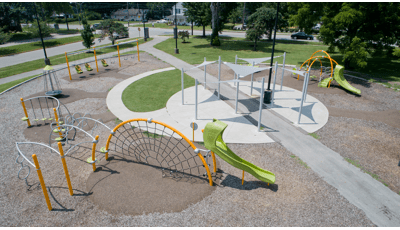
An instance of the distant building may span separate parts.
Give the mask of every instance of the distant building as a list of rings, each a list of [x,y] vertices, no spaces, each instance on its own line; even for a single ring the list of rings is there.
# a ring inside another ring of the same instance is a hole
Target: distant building
[[[111,19],[116,19],[120,21],[139,21],[143,20],[143,17],[146,18],[146,15],[148,11],[147,9],[129,9],[129,12],[128,9],[119,9],[111,14]]]
[[[184,16],[184,13],[187,9],[182,6],[182,2],[180,2],[176,4],[176,12],[175,10],[175,6],[172,7],[171,11],[171,15],[166,17],[169,21],[174,21],[175,19],[175,12],[176,14],[177,24],[180,25],[189,25],[189,23],[187,20],[187,16]]]

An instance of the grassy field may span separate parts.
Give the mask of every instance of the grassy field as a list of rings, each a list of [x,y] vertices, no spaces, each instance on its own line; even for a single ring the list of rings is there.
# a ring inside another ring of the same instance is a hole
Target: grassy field
[[[42,49],[42,45],[41,41],[36,41],[38,42],[34,42],[17,45],[5,47],[1,47],[0,50],[0,57],[5,56],[17,54],[32,51]],[[48,40],[44,40],[45,47],[48,48],[67,44],[76,42],[83,41],[82,37],[80,35],[71,37],[55,39]],[[95,39],[99,37],[99,35],[95,35]]]
[[[11,33],[11,37],[12,36],[9,41],[10,42],[14,42],[24,40],[32,39],[40,37],[35,37],[31,35],[33,34],[26,32],[19,32],[15,33]],[[63,29],[56,30],[55,29],[51,32],[53,33],[62,34],[60,35],[68,34],[72,34],[79,33],[79,30],[75,29],[69,29],[71,30]]]
[[[123,91],[122,96],[122,100],[125,105],[129,110],[137,112],[145,112],[154,111],[166,107],[166,104],[170,97],[181,90],[181,71],[177,69],[168,71],[151,75],[147,77],[141,79],[135,82],[130,85]],[[184,73],[185,88],[187,88],[195,85],[194,79]]]
[[[10,88],[23,82],[27,80],[35,77],[41,75],[39,74],[37,75],[36,75],[28,77],[21,79],[20,79],[10,82],[3,84],[0,85],[0,93]]]
[[[199,64],[203,62],[205,57],[209,60],[217,60],[220,55],[223,61],[234,62],[236,55],[241,58],[253,58],[270,57],[272,50],[272,42],[260,42],[257,47],[257,51],[253,51],[253,43],[244,41],[236,41],[222,40],[220,47],[211,47],[209,44],[209,38],[191,37],[188,43],[177,42],[180,54],[174,54],[175,40],[171,38],[154,46],[159,49],[191,64]],[[400,82],[399,66],[400,60],[386,57],[373,57],[369,56],[367,68],[361,69],[352,69],[352,71],[357,71],[375,78],[391,81]],[[327,50],[328,46],[318,43],[312,43],[302,42],[302,44],[289,44],[278,42],[275,46],[275,56],[279,56],[286,52],[286,64],[299,66],[310,57],[316,50]],[[338,52],[334,52],[329,55],[340,64],[343,65],[343,55]],[[328,67],[329,64],[328,59],[323,59],[323,64]],[[277,58],[276,61],[282,63],[282,58]],[[292,40],[288,42],[294,43]],[[320,55],[326,55],[322,53]]]
[[[38,59],[32,61],[19,64],[2,68],[0,68],[0,78],[4,78],[18,74],[31,71],[45,67],[44,60],[42,59]],[[56,65],[66,63],[65,54],[55,55],[56,56],[49,57],[52,65]],[[81,53],[69,58],[69,62],[73,62],[73,61],[90,57],[93,57],[93,53]],[[97,55],[103,54],[116,51],[116,47],[111,47],[103,49],[96,51]],[[123,50],[132,47],[132,45],[121,45],[119,50]],[[122,42],[137,39],[135,38],[131,38],[129,39],[121,40],[118,42]],[[143,39],[139,40],[139,45],[145,42]],[[109,44],[105,44],[97,47],[107,46],[112,44],[110,42]],[[148,39],[149,42],[153,39]],[[136,43],[133,44],[136,46]]]

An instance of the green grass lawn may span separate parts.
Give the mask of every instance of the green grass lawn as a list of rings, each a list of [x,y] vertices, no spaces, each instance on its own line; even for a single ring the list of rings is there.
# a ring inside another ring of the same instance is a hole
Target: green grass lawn
[[[137,81],[128,86],[122,93],[122,100],[125,106],[130,110],[136,112],[145,112],[154,111],[166,107],[166,104],[170,97],[181,90],[181,71],[177,69],[168,71],[155,74],[148,76]],[[185,89],[195,85],[195,80],[188,75],[184,74]]]
[[[219,55],[223,61],[234,62],[236,54],[240,58],[253,58],[270,57],[272,50],[272,42],[261,42],[257,43],[257,51],[253,51],[253,43],[244,41],[237,41],[221,40],[221,46],[215,47],[210,46],[209,38],[191,37],[188,43],[181,43],[181,40],[178,40],[179,55],[174,53],[175,45],[175,40],[171,38],[154,46],[154,47],[172,55],[191,64],[199,64],[203,62],[205,57],[209,60],[218,60]],[[373,57],[369,56],[367,68],[362,69],[356,68],[351,70],[370,75],[372,77],[391,81],[400,82],[400,60],[386,57]],[[277,42],[275,45],[275,56],[279,56],[286,52],[286,64],[299,66],[311,56],[316,50],[327,50],[328,46],[318,43],[301,42],[301,44],[290,44],[283,42]],[[338,52],[334,52],[329,55],[340,64],[344,66],[343,59],[343,55]],[[328,59],[322,59],[323,65],[327,66],[330,65]],[[282,58],[275,59],[279,63],[283,62]],[[295,43],[293,40],[288,42]],[[319,54],[325,56],[322,52]]]
[[[43,58],[35,60],[19,64],[6,67],[0,68],[0,78],[3,78],[11,76],[22,73],[46,67]],[[66,63],[65,54],[56,55],[49,58],[52,65],[56,65]],[[86,53],[85,52],[75,55],[69,57],[69,63],[77,60],[86,58],[93,57],[93,53]],[[116,47],[105,48],[95,52],[99,55],[111,52],[117,51]],[[123,50],[132,47],[132,45],[121,45],[119,50]],[[120,42],[137,39],[132,37],[131,39],[120,40]],[[139,40],[139,45],[145,42],[143,39]],[[111,43],[105,44],[98,47],[111,45]],[[134,47],[136,46],[136,43],[133,43]],[[148,39],[149,42],[153,39]]]
[[[18,41],[31,39],[38,38],[40,37],[35,37],[31,35],[33,34],[26,32],[18,32],[16,33],[11,33],[11,37],[12,36],[8,42],[14,42]],[[69,30],[65,29],[61,29],[57,30],[54,29],[52,33],[63,34],[61,35],[68,34],[72,34],[79,33],[79,30],[75,29],[71,29]]]
[[[37,75],[36,75],[28,77],[21,79],[20,79],[10,82],[3,84],[0,85],[0,93],[10,88],[23,82],[27,80],[35,77],[41,75],[39,74]]]
[[[0,57],[5,56],[17,54],[32,51],[42,49],[42,45],[41,41],[36,41],[38,42],[34,42],[23,44],[5,47],[1,47],[0,50]],[[45,47],[48,48],[67,44],[76,42],[83,41],[82,37],[80,35],[71,37],[55,39],[48,40],[44,40]],[[95,35],[95,38],[99,37],[99,35]]]

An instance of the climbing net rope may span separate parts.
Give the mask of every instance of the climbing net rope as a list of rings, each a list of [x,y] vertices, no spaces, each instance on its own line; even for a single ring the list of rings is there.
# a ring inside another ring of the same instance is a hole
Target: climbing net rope
[[[163,177],[170,177],[179,180],[185,178],[189,181],[195,178],[204,178],[209,173],[208,166],[209,151],[205,150],[196,149],[192,143],[178,131],[171,127],[160,122],[143,119],[135,119],[122,123],[113,130],[114,132],[108,141],[107,146],[112,145],[111,150],[125,158],[129,157],[138,163],[142,163],[153,166],[161,171]],[[207,153],[204,157],[199,153],[201,150]]]

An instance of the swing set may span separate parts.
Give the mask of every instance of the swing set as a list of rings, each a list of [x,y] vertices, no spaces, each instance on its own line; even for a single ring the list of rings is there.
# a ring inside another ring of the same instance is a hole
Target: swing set
[[[137,53],[138,60],[140,63],[139,50],[139,45],[138,40],[134,41],[130,41],[119,44],[118,43],[114,45],[99,47],[98,48],[94,47],[91,49],[73,52],[65,52],[65,56],[69,74],[70,80],[72,80],[71,73],[71,68],[74,66],[76,73],[80,74],[84,73],[80,65],[84,64],[86,71],[93,71],[93,69],[89,63],[94,62],[95,63],[97,72],[99,72],[98,61],[98,57],[103,67],[108,67],[109,65],[106,60],[107,58],[111,64],[114,64],[116,61],[115,57],[119,57],[118,58],[119,67],[121,67],[121,56],[123,57],[123,60],[128,60],[130,55],[131,59],[135,58],[133,54],[135,52],[134,49],[135,43],[136,41]],[[120,50],[124,50],[125,51],[121,54]]]

